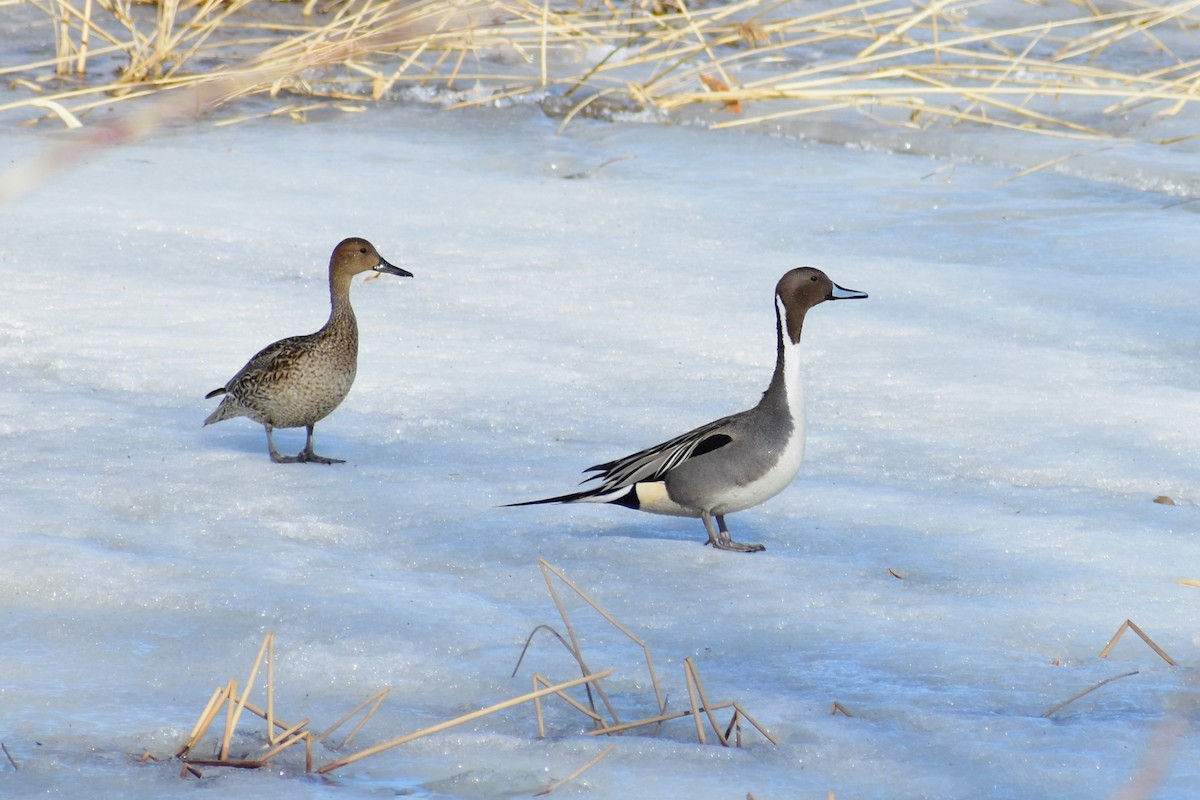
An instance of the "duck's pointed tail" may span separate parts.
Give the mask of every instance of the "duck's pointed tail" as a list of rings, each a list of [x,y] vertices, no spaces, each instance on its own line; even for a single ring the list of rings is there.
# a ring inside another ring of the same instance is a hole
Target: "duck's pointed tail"
[[[225,395],[224,399],[205,420],[203,424],[205,426],[236,416],[240,415],[237,403],[233,401],[231,396]],[[226,389],[222,387],[209,392],[204,399],[210,399],[225,394]]]
[[[621,505],[627,505],[631,497],[636,501],[636,491],[634,486],[627,486],[614,489],[605,489],[601,487],[548,498],[505,504],[500,507],[515,507],[548,504],[562,504],[582,502],[605,503],[613,503]]]

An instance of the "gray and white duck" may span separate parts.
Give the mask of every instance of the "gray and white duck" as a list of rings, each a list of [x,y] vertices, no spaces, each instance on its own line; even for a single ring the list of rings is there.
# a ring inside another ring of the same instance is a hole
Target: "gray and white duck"
[[[316,454],[313,449],[314,425],[334,410],[346,397],[356,376],[358,347],[358,327],[349,296],[352,279],[358,274],[371,271],[398,276],[412,277],[412,273],[391,264],[382,257],[371,243],[361,238],[346,238],[335,247],[329,262],[330,317],[324,326],[314,333],[282,339],[261,350],[224,385],[207,393],[206,399],[224,395],[222,402],[205,420],[204,426],[234,417],[244,416],[264,425],[270,459],[277,463],[305,462],[331,464],[345,461]],[[305,427],[307,431],[306,447],[297,456],[283,456],[276,450],[273,440],[273,429]]]
[[[823,301],[866,298],[868,294],[836,285],[819,269],[801,266],[784,274],[775,288],[777,359],[771,382],[755,407],[714,421],[665,442],[618,459],[585,469],[596,474],[583,481],[600,481],[595,487],[559,496],[510,504],[514,506],[578,502],[609,503],[658,514],[701,518],[711,544],[716,549],[746,552],[764,551],[764,545],[734,542],[725,523],[726,516],[761,504],[786,488],[799,471],[805,448],[805,395],[801,378],[799,348],[806,312]]]

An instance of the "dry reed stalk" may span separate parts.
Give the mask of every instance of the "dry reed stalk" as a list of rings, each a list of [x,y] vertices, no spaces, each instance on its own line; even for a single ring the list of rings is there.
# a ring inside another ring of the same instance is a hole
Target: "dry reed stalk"
[[[370,83],[369,97],[380,100],[400,82],[451,87],[464,80],[484,81],[488,88],[465,105],[557,86],[621,92],[663,110],[708,103],[799,103],[801,107],[782,112],[771,109],[737,124],[751,124],[830,109],[881,107],[906,110],[930,124],[940,120],[1002,126],[1022,130],[1104,135],[1069,117],[1030,108],[1031,101],[1055,102],[1062,96],[1113,98],[1108,111],[1151,102],[1166,104],[1165,115],[1198,101],[1199,72],[1175,56],[1176,64],[1140,74],[1113,69],[1092,71],[1082,59],[1094,60],[1136,33],[1169,54],[1152,29],[1169,24],[1196,25],[1199,0],[1082,15],[1008,27],[970,28],[964,23],[973,0],[938,0],[926,6],[898,6],[889,0],[864,0],[793,17],[775,18],[776,0],[747,0],[693,9],[681,0],[659,15],[633,5],[623,9],[551,9],[546,0],[499,0],[456,6],[443,0],[341,2],[327,24],[256,26],[287,38],[241,64],[183,74],[201,52],[215,58],[234,49],[223,38],[241,24],[235,17],[255,0],[199,0],[186,16],[176,0],[162,0],[153,31],[142,32],[127,2],[100,4],[126,32],[120,37],[105,32],[86,5],[81,13],[65,0],[57,0],[49,8],[56,15],[60,70],[89,63],[98,52],[83,43],[103,34],[131,59],[119,84],[88,87],[110,105],[113,93],[144,85],[155,91],[235,77],[239,89],[218,95],[202,111],[252,93],[299,92],[320,98],[327,90],[308,84],[303,75],[317,67],[342,70],[325,81],[346,82],[357,73]],[[861,42],[854,57],[810,58],[811,66],[781,74],[772,64],[792,48]],[[69,126],[96,103],[76,102],[62,92],[14,104],[47,109]],[[510,52],[535,69],[507,74],[490,66],[468,74],[463,67],[499,50]],[[608,48],[608,54],[574,74],[564,66],[588,47]],[[701,83],[705,71],[714,72],[728,91],[715,98]],[[743,70],[766,67],[768,75],[738,82]],[[1032,53],[1052,45],[1059,49],[1037,58]],[[562,75],[552,75],[549,64],[557,59]],[[79,29],[78,46],[70,34]]]
[[[690,709],[690,713],[694,723],[698,740],[700,744],[706,744],[706,738],[700,716],[701,707],[698,701],[696,688],[692,679],[689,660],[685,659],[684,665],[685,673],[685,683],[687,691]]]
[[[541,697],[534,700],[535,714],[539,739],[545,737],[545,727],[544,718],[541,701]],[[549,682],[544,680],[535,672],[532,679],[532,686],[534,691],[538,690],[539,684],[547,686]]]
[[[1193,94],[1200,76],[1194,69],[1200,65],[1200,59],[1196,59],[1174,66],[1142,74],[1142,81],[1146,83],[1164,81],[1161,85],[1165,89]],[[1147,102],[1138,94],[1134,94],[1103,109],[1104,114],[1115,113],[1123,109],[1136,107]],[[1175,501],[1164,495],[1160,495],[1155,501],[1173,505]],[[1187,71],[1179,77],[1168,80],[1167,76],[1178,69]],[[1179,112],[1177,106],[1161,114],[1174,114]]]
[[[228,756],[228,750],[233,733],[234,709],[237,702],[236,698],[237,690],[237,680],[232,678],[228,685],[228,689],[226,696],[225,725],[220,747],[218,759],[222,761],[227,760]]]
[[[690,717],[697,717],[702,708],[697,706],[695,710],[691,708],[685,710],[660,714],[634,721],[617,724],[585,732],[589,736],[609,735],[652,725],[661,725],[662,723]],[[726,701],[717,703],[712,706],[712,711],[734,708],[735,703]],[[698,736],[702,736],[702,733],[698,732]]]
[[[15,771],[19,771],[20,767],[11,754],[5,743],[0,742],[0,750],[3,750],[5,756]]]
[[[227,756],[229,743],[251,692],[262,664],[268,653],[273,651],[272,645],[274,640],[274,632],[268,632],[264,638],[245,684],[245,688],[227,717],[225,735],[222,741],[220,758],[224,760]],[[272,707],[271,697],[273,688],[268,684],[268,708]],[[268,742],[273,731],[268,723]]]
[[[1137,635],[1158,655],[1170,665],[1177,666],[1177,662],[1173,659],[1161,648],[1138,626],[1128,618],[1122,624],[1107,644],[1099,654],[1100,658],[1106,658],[1127,630],[1131,630]]]
[[[79,52],[76,64],[76,75],[85,75],[86,69],[87,58],[90,41],[92,10],[92,0],[85,0],[80,33]]]
[[[326,774],[362,759],[426,736],[431,735],[532,700],[586,683],[595,682],[612,674],[612,669],[599,673],[588,675],[525,694],[420,730],[363,750],[322,766],[315,771],[319,774]]]
[[[405,21],[351,37],[354,31],[328,30],[326,35],[345,34],[339,41],[326,41],[317,36],[313,42],[303,37],[267,51],[234,69],[214,72],[177,81],[167,77],[150,89],[125,95],[122,99],[152,94],[170,89],[186,89],[183,93],[171,92],[147,108],[99,129],[94,133],[50,149],[35,160],[21,164],[0,178],[0,204],[13,200],[97,150],[127,142],[151,132],[172,120],[203,114],[216,107],[248,94],[277,88],[285,79],[306,70],[340,63],[372,46],[372,42],[399,35]],[[50,108],[70,126],[74,114],[89,110],[94,106],[111,104],[114,98],[108,97],[69,108],[52,106],[64,97],[78,97],[96,93],[96,89],[89,88],[36,99],[23,104]],[[126,89],[138,84],[106,85],[105,90]],[[8,104],[0,106],[1,112],[22,104]]]
[[[834,701],[830,712],[831,716],[840,713],[847,717],[853,717],[854,715],[842,704],[838,701]]]
[[[1018,179],[1042,170],[1085,155],[1084,153],[1073,153],[1051,159],[1029,167],[994,183],[993,186],[998,188]],[[1092,153],[1102,152],[1111,148],[1103,147],[1092,150]]]
[[[666,706],[648,645],[620,622],[556,568],[543,559],[539,559],[539,566],[559,612],[568,631],[569,636],[576,652],[580,653],[579,643],[570,624],[569,618],[550,578],[551,573],[573,591],[611,625],[642,649],[647,669],[660,713]],[[613,719],[616,720],[616,714],[612,713]]]
[[[911,16],[884,34],[875,38],[871,43],[857,54],[857,58],[865,58],[887,45],[899,42],[910,29],[931,17],[936,20],[938,16],[945,6],[953,4],[953,0],[947,2],[933,2],[928,7],[920,8]]]
[[[573,180],[591,178],[601,170],[613,164],[636,158],[636,154],[626,154],[626,155],[614,157],[606,160],[594,167],[562,175],[561,178],[565,180]]]
[[[262,755],[259,759],[260,763],[265,764],[276,755],[291,746],[299,742],[303,741],[307,743],[312,741],[312,735],[310,731],[305,731],[293,730],[279,737],[276,744]]]
[[[811,93],[811,81],[816,76],[833,73],[839,83],[846,83],[889,79],[895,75],[886,70],[863,74],[863,68],[877,61],[895,61],[931,53],[935,55],[933,64],[920,69],[935,68],[945,70],[939,59],[943,53],[961,54],[973,60],[992,58],[985,55],[962,50],[967,45],[976,44],[990,37],[997,38],[1015,35],[1034,36],[1032,44],[1056,27],[1081,24],[1078,19],[1029,27],[964,35],[951,40],[944,39],[933,44],[917,44],[896,52],[874,53],[868,58],[822,63],[782,78],[775,76],[761,80],[760,84],[768,84],[776,91],[772,98],[785,97],[796,99],[820,99],[821,95]],[[1030,96],[1057,97],[1065,86],[1059,80],[1038,85],[1013,87],[1012,92],[1028,92]],[[979,89],[964,89],[960,83],[943,89],[971,99],[993,102],[1002,86],[985,87],[984,97],[979,97]],[[681,105],[700,101],[696,93],[677,93],[664,104]],[[849,101],[856,93],[859,99],[872,96],[877,90],[873,84],[845,94]],[[957,77],[979,68],[979,63],[965,63],[954,70]],[[1041,60],[1036,62],[1041,68],[1062,73],[1062,66]],[[753,99],[759,86],[749,82],[742,87],[752,93],[743,94],[743,99]],[[1061,124],[1065,121],[1041,115],[1034,120],[1044,124]],[[1011,104],[1000,108],[1019,114],[1028,114],[1028,110]],[[1017,61],[1032,63],[1027,57],[1031,44]],[[917,108],[914,96],[906,101],[910,107]],[[1104,94],[1091,87],[1087,87],[1087,94]],[[927,93],[918,86],[915,91],[922,97]],[[1136,76],[1117,76],[1129,81],[1136,80]],[[910,66],[907,71],[910,79],[916,74]],[[1120,95],[1122,90],[1114,89],[1107,94]],[[899,93],[914,91],[901,86]],[[1010,73],[1015,67],[1011,62],[1006,68]],[[1159,99],[1167,99],[1160,94],[1154,94]],[[801,85],[788,82],[802,80]],[[748,120],[739,124],[748,124],[756,120]],[[716,99],[729,100],[728,95]],[[1068,86],[1068,90],[1079,90]]]
[[[528,636],[512,672],[510,677],[515,677],[533,640],[533,638],[539,631],[544,630],[552,634],[556,639],[569,653],[579,666],[582,674],[586,675],[591,672],[582,658],[581,653],[559,633],[548,625],[540,624]],[[591,685],[585,686],[592,709],[585,711],[589,716],[598,720],[602,719],[594,711],[595,702],[591,695]],[[539,699],[535,704],[535,710],[538,718],[540,735],[544,735],[542,721],[541,704]],[[534,678],[535,685],[540,679],[546,686],[550,684],[535,673]],[[607,703],[607,698],[597,686],[597,692],[601,693],[602,701]],[[573,700],[568,699],[569,703],[575,704]]]
[[[729,745],[727,737],[722,734],[707,698],[695,664],[691,657],[684,658],[685,679],[690,685],[694,684],[696,692],[717,738],[722,745],[728,747]]]
[[[379,101],[399,83],[436,85],[449,89],[470,79],[484,89],[454,105],[459,108],[564,85],[567,97],[586,84],[591,92],[615,92],[664,111],[719,101],[732,110],[742,103],[795,106],[720,122],[712,127],[753,125],[839,109],[856,109],[875,120],[874,109],[905,111],[908,120],[881,119],[881,124],[928,127],[940,121],[1007,128],[1071,138],[1098,138],[1109,134],[1065,116],[1029,107],[1032,102],[1055,103],[1062,96],[1113,98],[1106,113],[1140,104],[1166,103],[1160,114],[1176,114],[1199,99],[1200,73],[1182,63],[1139,74],[1068,64],[1068,56],[1099,54],[1122,41],[1121,30],[1147,33],[1151,26],[1181,21],[1195,25],[1194,0],[1170,6],[1080,16],[1003,29],[974,30],[961,23],[972,0],[941,0],[928,7],[896,7],[885,0],[866,0],[793,18],[763,20],[776,6],[774,0],[750,0],[701,9],[674,3],[672,13],[654,14],[631,5],[626,11],[552,10],[544,0],[499,0],[457,8],[444,0],[415,0],[396,11],[397,2],[342,3],[328,25],[293,25],[288,39],[237,65],[187,76],[181,71],[203,48],[220,54],[220,44],[205,43],[214,31],[233,25],[210,11],[215,0],[203,0],[189,24],[201,34],[142,35],[124,5],[114,5],[114,17],[129,25],[131,64],[124,79],[147,77],[150,88],[119,97],[121,101],[182,85],[194,87],[213,80],[231,80],[237,90],[200,95],[191,112],[200,115],[246,95],[297,92],[311,96],[359,100],[361,89],[342,91],[328,87],[351,83],[355,72],[371,83],[369,96]],[[856,59],[809,59],[813,66],[781,75],[772,63],[789,49],[863,40]],[[70,127],[90,108],[114,101],[77,102],[61,92],[7,106],[43,108]],[[608,54],[579,74],[550,74],[552,58],[562,64],[588,47],[609,47]],[[481,59],[492,50],[515,53],[537,73],[499,71]],[[714,70],[726,78],[765,65],[770,77],[745,80],[720,79],[729,91],[705,91],[703,71]],[[318,85],[307,83],[306,72],[341,68]],[[1030,59],[1033,48],[1057,43],[1058,53]],[[280,109],[302,121],[305,109]],[[107,86],[91,92],[129,91],[123,86]],[[170,59],[174,62],[160,79],[154,73]],[[383,68],[379,59],[400,59],[394,68]],[[470,58],[478,68],[472,74],[462,70]],[[160,34],[175,17],[164,14]],[[564,126],[584,107],[576,106]],[[1006,42],[1025,42],[1014,51]]]
[[[193,769],[200,766],[215,766],[239,769],[258,769],[264,766],[264,762],[257,760],[250,760],[220,758],[216,759],[187,759],[186,766]],[[192,772],[199,777],[199,772]]]
[[[1060,51],[1055,57],[1064,60],[1079,57],[1087,53],[1106,49],[1119,40],[1136,33],[1149,37],[1151,28],[1185,15],[1200,6],[1200,2],[1189,1],[1162,8],[1133,9],[1125,19],[1119,19],[1111,26],[1085,35],[1068,50]],[[1162,49],[1167,49],[1156,38],[1153,44]]]
[[[736,705],[724,734],[725,741],[728,741],[733,734],[735,738],[735,746],[739,749],[743,747],[742,727],[740,723],[739,711]]]
[[[604,720],[594,710],[587,707],[577,701],[564,692],[558,692],[557,695],[573,708],[588,717],[594,726],[601,728],[604,724]],[[534,701],[539,737],[545,737],[544,717],[542,711],[542,698],[538,697]],[[541,675],[535,673],[532,678],[533,690],[537,691],[539,686],[549,687],[553,684]]]
[[[1044,718],[1049,717],[1066,706],[1074,702],[1092,692],[1114,681],[1139,674],[1137,670],[1126,673],[1113,676],[1103,680],[1047,710],[1040,715]]]
[[[658,715],[623,724],[612,708],[598,683],[594,685],[608,708],[612,723],[606,723],[594,709],[590,710],[562,692],[558,693],[566,702],[589,718],[594,726],[589,735],[611,734],[692,716],[699,743],[706,744],[707,739],[701,717],[701,711],[706,716],[719,742],[728,748],[730,732],[736,729],[740,747],[740,733],[739,716],[746,719],[772,743],[777,743],[773,736],[756,722],[738,704],[726,702],[710,704],[692,657],[684,658],[685,683],[689,700],[689,710],[665,714],[665,702],[658,683],[648,645],[615,618],[559,570],[543,559],[539,559],[539,566],[556,607],[566,627],[570,642],[548,626],[539,625],[528,637],[518,662],[518,668],[537,630],[545,629],[555,635],[574,657],[586,676],[590,671],[582,657],[581,648],[565,606],[554,585],[553,576],[563,583],[614,627],[642,648],[658,703]],[[714,714],[717,710],[734,707],[734,713],[724,734]],[[539,736],[546,735],[540,700],[535,700]],[[536,673],[533,678],[534,689],[548,682]]]
[[[269,632],[264,639],[243,690],[239,696],[237,679],[233,679],[214,691],[188,737],[175,754],[184,761],[181,778],[191,774],[200,778],[199,766],[220,766],[249,769],[262,767],[278,754],[300,742],[305,742],[305,772],[313,770],[313,745],[331,736],[337,729],[364,709],[370,707],[341,745],[349,743],[378,709],[390,690],[384,689],[368,697],[317,737],[307,728],[307,719],[290,726],[274,716],[273,692],[274,634]],[[612,673],[608,671],[552,685],[535,675],[534,691],[367,749],[322,766],[317,772],[324,774],[361,759],[424,736],[430,735],[531,700],[537,701],[550,694],[557,694],[594,720],[600,718],[570,698],[565,691],[576,686],[596,682]],[[268,721],[268,748],[260,757],[253,759],[233,759],[229,757],[229,746],[243,709]],[[221,707],[225,707],[226,721],[217,757],[202,759],[190,757],[190,751],[208,731]],[[247,700],[265,658],[267,665],[268,679],[267,690],[268,696],[267,711],[255,706]],[[284,728],[278,736],[274,735],[275,726]],[[537,689],[539,680],[545,685]]]
[[[268,632],[265,636],[241,695],[237,697],[237,681],[233,680],[215,690],[185,741],[175,752],[175,756],[195,765],[225,765],[239,767],[247,767],[263,762],[310,733],[301,731],[308,723],[307,718],[292,726],[274,717],[273,707],[274,653],[274,633]],[[258,761],[230,759],[227,753],[243,709],[267,721],[268,726],[267,737],[269,745],[275,746]],[[222,706],[226,705],[226,720],[218,758],[202,760],[187,757],[190,752],[210,728]],[[265,657],[267,664],[267,711],[262,710],[249,702],[248,697]],[[278,738],[274,734],[274,727],[283,729]]]
[[[544,631],[552,635],[568,652],[580,665],[581,669],[586,670],[586,665],[579,661],[578,654],[576,650],[571,643],[567,642],[560,633],[546,624],[538,624],[531,632],[522,648],[510,677],[515,677],[526,655],[535,635],[540,631]]]
[[[778,741],[768,730],[751,717],[738,702],[724,701],[707,705],[694,704],[686,710],[675,712],[664,713],[633,721],[601,726],[586,732],[586,735],[594,736],[615,734],[644,727],[659,726],[666,722],[692,717],[696,723],[698,739],[703,744],[707,742],[698,715],[703,711],[711,717],[711,712],[732,708],[735,712],[723,735],[727,742],[730,733],[741,719],[745,719],[769,741],[777,745]],[[572,703],[577,709],[591,717],[584,708]],[[739,733],[738,747],[742,746]],[[713,721],[714,730],[720,730]]]
[[[266,711],[254,705],[253,703],[247,702],[244,706],[246,711],[248,711],[264,720],[268,720],[268,715]],[[293,728],[300,727],[300,724],[294,725],[290,725],[276,717],[271,720],[272,729],[277,728],[282,731],[286,731]],[[303,724],[308,724],[306,719]]]
[[[688,717],[696,717],[701,709],[697,708],[695,712],[691,709],[675,712],[661,714],[643,719],[594,730],[588,731],[586,735],[609,735],[652,725],[659,725],[663,723]],[[778,745],[778,741],[765,727],[760,724],[738,703],[725,701],[716,703],[702,709],[716,711],[733,708],[735,712],[735,718],[745,719],[749,723],[772,744]]]
[[[583,658],[582,651],[565,607],[554,587],[550,577],[551,572],[563,579],[578,595],[583,596],[559,571],[549,565],[544,559],[539,559],[539,565],[555,606],[566,628],[571,643],[569,649],[578,663],[584,675],[591,674],[591,670]],[[615,708],[601,686],[595,685],[595,689],[606,709],[614,721],[620,721]]]
[[[217,687],[213,693],[188,737],[175,753],[175,757],[184,757],[199,741],[207,731],[212,722],[229,693],[229,685]]]
[[[778,740],[763,726],[759,723],[738,703],[734,701],[733,706],[737,714],[748,722],[773,745],[778,745]]]
[[[274,744],[277,740],[274,734],[275,719],[274,714],[274,665],[275,657],[274,636],[271,632],[267,658],[267,698],[265,719],[267,730],[267,739],[269,744]]]
[[[610,745],[583,765],[566,777],[553,783],[549,786],[533,795],[535,797],[545,796],[551,793],[558,788],[578,778],[610,754],[616,745]]]
[[[390,688],[385,688],[372,695],[356,706],[326,730],[315,737],[314,742],[318,743],[323,741],[330,736],[343,724],[360,711],[370,705],[371,707],[358,723],[337,747],[345,747],[377,711],[390,692]]]

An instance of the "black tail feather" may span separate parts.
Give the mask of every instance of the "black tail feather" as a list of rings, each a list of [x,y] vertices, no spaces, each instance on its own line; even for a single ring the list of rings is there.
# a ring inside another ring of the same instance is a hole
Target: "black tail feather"
[[[587,490],[549,498],[505,504],[499,507],[516,507],[549,504],[562,504],[578,502],[586,502],[605,495],[613,494],[615,490],[600,491],[599,487]],[[597,502],[605,502],[636,509],[639,505],[635,487],[629,486],[625,492],[619,496],[606,500],[597,500]]]
[[[592,492],[583,491],[565,495],[547,498],[528,501],[524,501],[501,505],[500,507],[514,507],[576,502],[593,493]]]

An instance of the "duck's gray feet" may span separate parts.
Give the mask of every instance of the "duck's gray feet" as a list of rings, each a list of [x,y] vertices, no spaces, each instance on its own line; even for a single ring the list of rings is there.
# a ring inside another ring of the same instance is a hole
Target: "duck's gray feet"
[[[290,459],[297,462],[310,463],[333,464],[346,463],[345,460],[321,456],[315,453],[310,450],[306,449]]]
[[[712,515],[702,512],[702,518],[709,536],[708,544],[719,550],[739,552],[758,552],[767,549],[761,544],[746,544],[733,541],[725,523],[724,516],[716,516],[717,525],[714,529]]]
[[[326,457],[306,451],[302,451],[294,456],[286,456],[273,451],[271,454],[271,460],[276,463],[315,463],[328,464],[345,463],[344,460]]]
[[[750,544],[733,541],[727,533],[717,541],[711,541],[709,542],[714,548],[722,550],[748,553],[755,552],[765,551],[765,546],[761,544]]]
[[[270,457],[274,463],[319,463],[326,464],[345,463],[344,460],[326,457],[316,454],[313,449],[313,426],[307,426],[306,448],[295,456],[284,456],[277,451],[273,442],[273,426],[265,426]]]
[[[332,464],[339,463],[345,463],[345,460],[331,458],[318,455],[314,451],[313,437],[314,425],[306,425],[307,436],[305,449],[297,455],[296,459],[301,462],[312,463]]]

